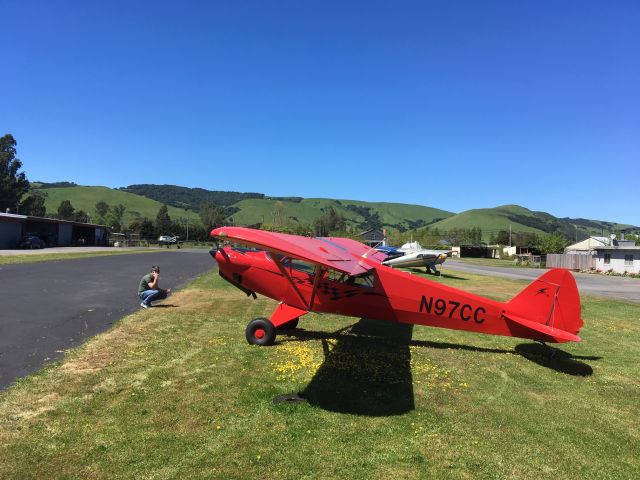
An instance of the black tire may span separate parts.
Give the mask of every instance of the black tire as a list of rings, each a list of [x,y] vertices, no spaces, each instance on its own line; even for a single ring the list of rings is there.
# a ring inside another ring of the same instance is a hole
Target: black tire
[[[277,330],[289,331],[287,330],[292,330],[296,328],[299,322],[299,317],[279,326]]]
[[[255,318],[247,326],[245,332],[248,343],[254,345],[267,346],[274,344],[276,336],[276,329],[272,323],[268,319],[262,318]]]

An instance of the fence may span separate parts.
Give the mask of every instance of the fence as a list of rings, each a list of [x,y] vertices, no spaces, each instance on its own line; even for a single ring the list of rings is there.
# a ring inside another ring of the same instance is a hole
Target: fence
[[[546,268],[561,268],[573,270],[587,271],[595,267],[595,257],[589,254],[548,254],[546,257]]]

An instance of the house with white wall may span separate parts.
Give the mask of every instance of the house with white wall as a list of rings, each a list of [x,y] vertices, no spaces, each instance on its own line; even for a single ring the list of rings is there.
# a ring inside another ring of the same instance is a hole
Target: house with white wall
[[[591,237],[582,241],[566,247],[564,256],[548,256],[547,265],[556,267],[586,270],[593,269],[600,272],[631,273],[640,274],[640,246],[636,246],[634,241],[626,240],[616,240],[615,236],[610,237]],[[551,257],[564,257],[562,264],[551,263],[560,260]],[[590,257],[588,262],[582,261],[585,257]],[[578,254],[581,258],[573,257]],[[572,257],[574,262],[569,261]]]
[[[611,238],[607,237],[599,237],[593,236],[586,239],[568,246],[565,249],[565,253],[570,254],[591,254],[595,253],[595,249],[599,247],[603,247],[611,245]]]
[[[599,247],[595,247],[595,267],[597,271],[607,272],[610,271],[617,273],[629,273],[640,274],[640,246],[635,246],[635,242],[631,241],[613,241],[615,245]]]

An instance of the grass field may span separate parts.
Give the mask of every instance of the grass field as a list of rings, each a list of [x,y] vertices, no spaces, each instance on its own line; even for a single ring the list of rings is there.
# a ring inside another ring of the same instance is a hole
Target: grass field
[[[475,265],[480,265],[502,267],[517,268],[521,265],[518,265],[515,260],[504,259],[484,258],[476,258],[466,257],[460,258],[456,257],[453,260]],[[532,268],[530,265],[526,268]]]
[[[640,401],[640,306],[583,297],[583,343],[563,346],[557,357],[551,361],[537,344],[522,340],[428,328],[397,325],[326,315],[307,315],[291,336],[281,335],[273,348],[249,346],[244,339],[244,327],[251,317],[269,315],[275,302],[260,298],[255,302],[211,273],[170,298],[162,308],[146,309],[121,320],[110,330],[69,353],[62,362],[21,381],[0,396],[0,478],[121,478],[320,479],[471,478],[637,478],[640,471]],[[436,280],[498,299],[507,299],[521,289],[524,283],[457,273]],[[273,404],[275,395],[299,391],[307,396],[308,402]]]
[[[74,253],[47,253],[27,254],[5,255],[0,255],[0,265],[43,262],[48,261],[65,260],[100,256],[132,254],[155,252],[159,251],[157,249],[141,250],[119,250],[115,249],[111,251],[82,252]]]

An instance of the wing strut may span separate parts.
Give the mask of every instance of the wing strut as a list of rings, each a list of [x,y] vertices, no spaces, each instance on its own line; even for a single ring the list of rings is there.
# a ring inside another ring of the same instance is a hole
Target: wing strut
[[[277,267],[280,271],[287,279],[301,301],[303,305],[307,306],[307,303],[304,297],[299,290],[293,281],[291,277],[284,266],[277,258],[273,258],[274,261]]]
[[[316,270],[312,292],[310,301],[308,306],[308,310],[311,311],[313,310],[314,303],[319,282],[320,278],[321,278],[322,274],[325,270],[321,265],[317,264],[316,265]]]

